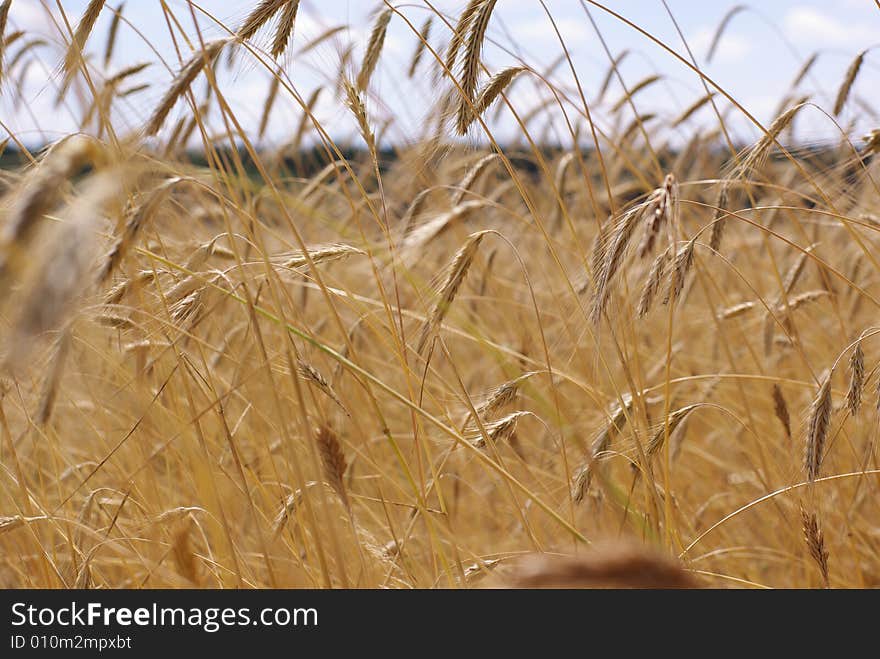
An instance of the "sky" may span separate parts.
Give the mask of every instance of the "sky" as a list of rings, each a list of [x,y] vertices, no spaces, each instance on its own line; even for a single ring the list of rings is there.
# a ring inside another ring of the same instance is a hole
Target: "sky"
[[[750,5],[731,19],[711,63],[705,59],[714,30],[735,2],[722,1],[664,0],[606,0],[605,6],[646,31],[679,55],[690,58],[667,10],[667,5],[701,69],[764,125],[772,121],[800,66],[817,50],[819,58],[797,91],[830,112],[838,87],[855,55],[880,43],[880,10],[873,0],[771,0]],[[609,56],[630,50],[619,70],[629,88],[651,74],[662,78],[633,98],[637,110],[668,121],[705,93],[699,77],[674,56],[601,7],[577,0],[544,0],[517,0],[499,0],[489,27],[484,58],[490,72],[523,62],[539,71],[564,52],[546,12],[550,12],[573,59],[577,80],[566,66],[557,67],[550,78],[575,99],[579,82],[592,106],[609,65]],[[0,121],[24,143],[40,144],[76,130],[84,110],[72,99],[57,108],[54,102],[64,41],[48,12],[61,24],[59,4],[72,25],[78,21],[88,0],[13,0],[7,33],[20,28],[45,39],[47,44],[30,50],[31,64],[23,57],[2,83]],[[278,63],[302,98],[317,86],[325,85],[316,115],[333,137],[353,134],[354,128],[344,104],[331,92],[339,63],[339,52],[354,42],[354,63],[359,64],[380,0],[302,0],[292,46]],[[102,60],[110,12],[104,11],[88,43],[96,80],[137,62],[164,60],[143,71],[132,83],[149,83],[151,87],[123,99],[117,106],[115,121],[135,131],[162,95],[179,63],[159,0],[127,0],[122,24],[112,61],[105,71]],[[417,40],[407,23],[396,15],[391,21],[380,64],[367,94],[366,107],[375,126],[392,114],[396,121],[382,134],[386,142],[411,142],[422,136],[437,99],[440,82],[425,69],[411,81],[406,74]],[[248,132],[256,134],[270,82],[267,66],[246,55],[220,70],[220,89]],[[189,36],[195,35],[194,17],[206,38],[222,36],[239,25],[256,1],[202,0],[191,7],[183,0],[165,0]],[[869,49],[850,101],[838,121],[855,137],[878,125],[880,51]],[[290,139],[302,113],[293,99],[282,93],[274,108],[264,142],[280,144]],[[806,143],[839,138],[839,128],[817,108],[807,108],[798,115],[795,137]],[[515,82],[510,99],[521,116],[547,99],[547,89],[534,76]],[[736,136],[747,142],[759,136],[759,129],[739,111],[730,112],[730,124]],[[563,140],[563,116],[552,112],[533,125],[535,132]],[[418,28],[430,13],[422,0],[408,0],[396,6]],[[296,52],[328,28],[347,25],[336,37],[303,56]],[[512,117],[505,110],[491,126],[500,140],[517,134]],[[705,108],[677,131],[685,138],[694,126],[713,127],[712,109]],[[432,4],[454,21],[466,0],[433,0]],[[430,43],[442,53],[450,31],[436,21]],[[600,103],[590,109],[603,129],[613,128]],[[615,102],[623,92],[616,80],[607,91],[604,108]],[[15,103],[11,87],[21,76],[25,103]],[[24,39],[11,47],[4,57],[10,62]],[[271,37],[259,34],[254,43],[266,47]],[[188,110],[181,102],[168,124]]]

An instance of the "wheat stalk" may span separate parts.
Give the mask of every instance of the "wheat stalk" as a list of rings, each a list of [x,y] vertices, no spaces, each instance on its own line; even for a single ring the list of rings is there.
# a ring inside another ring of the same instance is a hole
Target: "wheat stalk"
[[[812,301],[823,295],[816,296],[813,291],[791,300],[788,297],[802,275],[807,259],[814,248],[813,244],[800,253],[798,257],[786,273],[783,279],[782,291],[773,301],[765,315],[764,324],[764,342],[765,354],[769,354],[772,347],[775,330],[775,321],[771,311],[789,311],[809,301]]]
[[[14,516],[0,516],[0,535],[10,532],[24,525],[26,520],[20,515],[16,515]]]
[[[177,572],[188,581],[193,584],[198,585],[199,581],[197,557],[192,547],[191,536],[195,521],[190,514],[176,524],[177,528],[172,531],[171,552]]]
[[[318,87],[311,92],[306,102],[302,117],[299,123],[293,139],[290,143],[290,149],[295,155],[300,153],[303,138],[305,135],[309,125],[313,119],[313,114],[320,96],[323,91],[324,87]]]
[[[116,87],[121,82],[128,78],[141,72],[152,65],[150,62],[143,62],[123,68],[106,80],[106,85],[109,87]]]
[[[432,188],[425,188],[416,195],[410,203],[400,221],[401,228],[401,235],[405,237],[411,233],[413,224],[420,215],[430,194],[434,191]]]

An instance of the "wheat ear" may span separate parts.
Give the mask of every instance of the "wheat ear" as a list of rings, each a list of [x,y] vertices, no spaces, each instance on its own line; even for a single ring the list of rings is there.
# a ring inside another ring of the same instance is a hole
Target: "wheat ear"
[[[445,61],[445,68],[450,72],[454,72],[456,62],[461,48],[465,41],[466,35],[476,14],[484,0],[470,0],[470,1],[460,16],[455,28],[447,50]]]
[[[262,0],[257,5],[245,19],[237,33],[238,38],[245,40],[251,38],[264,25],[280,10],[282,6],[292,0]]]
[[[281,14],[273,39],[271,53],[274,58],[278,58],[284,53],[287,48],[294,31],[300,0],[290,0],[285,6]]]
[[[490,153],[479,160],[469,169],[457,187],[452,197],[452,205],[456,206],[461,203],[465,195],[491,164],[500,158],[499,154],[495,153]]]
[[[105,4],[105,0],[90,0],[83,15],[80,20],[75,31],[72,41],[66,53],[64,63],[64,73],[69,77],[72,72],[74,67],[81,56],[86,43]]]
[[[412,78],[415,74],[428,43],[433,23],[433,16],[429,16],[424,23],[420,31],[418,43],[412,58],[408,72],[408,77]]]
[[[782,425],[788,439],[792,438],[790,416],[787,403],[781,389],[778,384],[774,384],[772,391],[774,406],[774,414]]]
[[[466,276],[486,232],[479,232],[471,235],[465,243],[456,254],[447,270],[445,279],[439,290],[438,298],[423,326],[417,346],[416,352],[421,354],[431,335],[440,326],[460,287]]]
[[[802,509],[801,511],[803,531],[809,552],[811,557],[819,568],[826,588],[830,588],[828,565],[828,559],[829,555],[825,547],[824,536],[817,517],[814,513],[809,514]]]
[[[121,21],[123,11],[126,3],[123,1],[113,10],[113,14],[110,25],[108,29],[106,47],[105,45],[104,64],[105,68],[110,64],[114,50],[118,33],[118,29]]]
[[[180,97],[186,93],[199,74],[206,66],[210,66],[220,53],[224,45],[228,43],[228,39],[220,39],[206,43],[203,48],[195,52],[188,62],[182,67],[153,113],[146,126],[146,135],[155,135],[161,128],[168,115]]]
[[[357,89],[362,92],[366,90],[369,84],[370,79],[377,65],[384,43],[387,31],[387,28],[393,14],[392,9],[387,9],[378,15],[372,30],[364,57],[357,79]]]
[[[342,446],[336,433],[328,425],[323,425],[316,430],[316,440],[325,476],[331,487],[336,493],[347,510],[351,514],[351,508],[344,480],[344,476],[347,466]]]
[[[464,49],[461,83],[463,95],[459,101],[457,117],[457,129],[459,134],[464,135],[472,120],[474,102],[479,74],[480,59],[484,40],[492,12],[498,0],[482,0],[471,22],[468,36]]]
[[[5,50],[8,45],[5,41],[5,33],[8,21],[8,16],[11,5],[11,0],[4,0],[0,6],[0,80],[2,80],[3,72],[4,70],[3,61]]]
[[[852,416],[856,416],[860,409],[865,377],[865,358],[860,339],[854,348],[849,361],[850,380],[846,398],[847,406]]]
[[[823,456],[823,452],[830,424],[832,404],[831,397],[831,371],[829,370],[822,376],[817,394],[812,404],[810,414],[805,445],[805,456],[804,463],[808,479],[811,483],[818,477]]]
[[[834,108],[833,112],[835,116],[839,116],[848,98],[863,63],[867,51],[863,51],[858,54],[849,67],[836,97]]]

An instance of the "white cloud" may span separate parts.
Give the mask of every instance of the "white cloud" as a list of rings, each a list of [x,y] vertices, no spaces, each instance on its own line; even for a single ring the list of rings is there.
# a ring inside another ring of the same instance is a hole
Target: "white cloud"
[[[55,31],[55,27],[46,10],[35,0],[19,0],[11,5],[9,17],[11,23],[18,29],[22,29],[31,32],[51,33]]]
[[[536,45],[546,46],[553,44],[558,45],[558,37],[552,24],[547,19],[529,22],[520,22],[513,26],[512,33],[517,40],[522,40],[522,43],[527,44],[529,49],[534,51]],[[590,37],[590,29],[588,24],[583,21],[563,18],[556,20],[556,26],[567,46],[571,46]]]
[[[797,6],[787,13],[784,20],[784,26],[787,37],[796,42],[805,43],[848,46],[857,47],[862,44],[867,45],[877,39],[877,31],[866,24],[847,24],[832,16],[808,6]]]
[[[870,12],[873,13],[875,6],[871,3],[867,3],[863,0],[841,0],[841,2],[847,9],[852,10],[860,10],[866,13]]]
[[[714,61],[737,61],[749,55],[752,50],[752,43],[742,36],[727,31],[723,35],[717,46],[714,57]],[[707,27],[702,27],[689,40],[690,47],[699,59],[704,59],[708,52],[714,34],[713,30]]]

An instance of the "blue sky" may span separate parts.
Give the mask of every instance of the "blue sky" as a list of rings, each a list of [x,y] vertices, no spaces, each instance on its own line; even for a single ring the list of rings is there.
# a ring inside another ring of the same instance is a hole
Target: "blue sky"
[[[812,73],[799,90],[829,109],[845,71],[857,52],[880,43],[880,10],[872,0],[844,0],[833,2],[781,0],[758,3],[734,16],[711,64],[706,64],[705,56],[713,31],[734,2],[666,0],[701,67],[762,122],[770,121],[803,60],[818,49],[820,54]],[[74,129],[82,110],[73,103],[54,109],[51,77],[57,70],[63,43],[46,10],[59,14],[54,0],[13,0],[10,29],[22,28],[42,34],[54,45],[36,51],[40,59],[28,68],[25,86],[28,107],[13,107],[7,81],[0,102],[2,121],[27,142],[36,143]],[[664,78],[635,98],[637,110],[671,118],[703,93],[699,78],[674,58],[601,9],[591,5],[590,12],[612,54],[630,50],[620,69],[629,86],[654,73]],[[281,64],[303,97],[317,85],[326,85],[338,69],[339,51],[348,41],[355,41],[355,62],[359,62],[370,29],[371,15],[383,3],[359,0],[303,0],[292,52],[331,26],[349,25],[339,38],[303,57],[286,56]],[[368,107],[377,124],[390,113],[398,120],[386,136],[397,141],[416,140],[437,96],[436,80],[425,75],[410,83],[405,74],[416,40],[402,19],[393,19],[379,69],[371,86]],[[539,0],[500,0],[491,21],[485,58],[492,71],[517,63],[517,56],[538,70],[563,52]],[[157,59],[150,46],[159,52],[172,70],[179,66],[158,0],[127,0],[124,15],[144,36],[123,25],[109,74],[131,63]],[[545,0],[566,41],[588,99],[592,99],[608,67],[608,58],[579,0]],[[257,126],[270,80],[266,69],[253,61],[240,61],[221,78],[222,89],[245,127]],[[642,27],[678,53],[687,53],[661,0],[608,0],[607,6]],[[871,109],[880,105],[876,84],[880,57],[879,49],[869,51],[853,94],[869,107],[851,103],[840,119],[857,133],[879,125]],[[152,66],[138,78],[152,87],[119,106],[118,121],[135,129],[162,94],[172,74],[161,66]],[[209,37],[225,34],[210,15],[234,29],[256,1],[201,0],[195,13],[201,30]],[[268,129],[268,141],[284,141],[298,120],[299,113],[291,99],[281,98]],[[811,141],[834,137],[836,129],[817,109],[799,115],[798,138]],[[318,115],[331,134],[342,135],[352,128],[346,112],[338,100],[324,93]],[[518,81],[511,98],[521,114],[542,101],[546,93],[534,80]],[[186,31],[195,34],[191,13],[183,0],[167,0]],[[418,26],[427,15],[423,1],[411,0],[398,6]],[[110,16],[101,16],[89,47],[100,54]],[[733,113],[732,126],[741,139],[754,139],[757,129]],[[74,24],[88,0],[66,0],[60,3]],[[434,6],[454,17],[466,0],[434,0]],[[575,89],[571,71],[560,66],[552,78],[560,87]],[[437,25],[431,42],[441,50],[448,33]],[[512,131],[510,118],[501,117],[496,127],[500,137]],[[692,120],[709,127],[713,118],[707,110]],[[621,95],[616,82],[607,94],[610,102]],[[550,131],[557,129],[559,121],[547,121]],[[606,121],[598,107],[597,120]],[[100,56],[94,62],[101,74]]]

